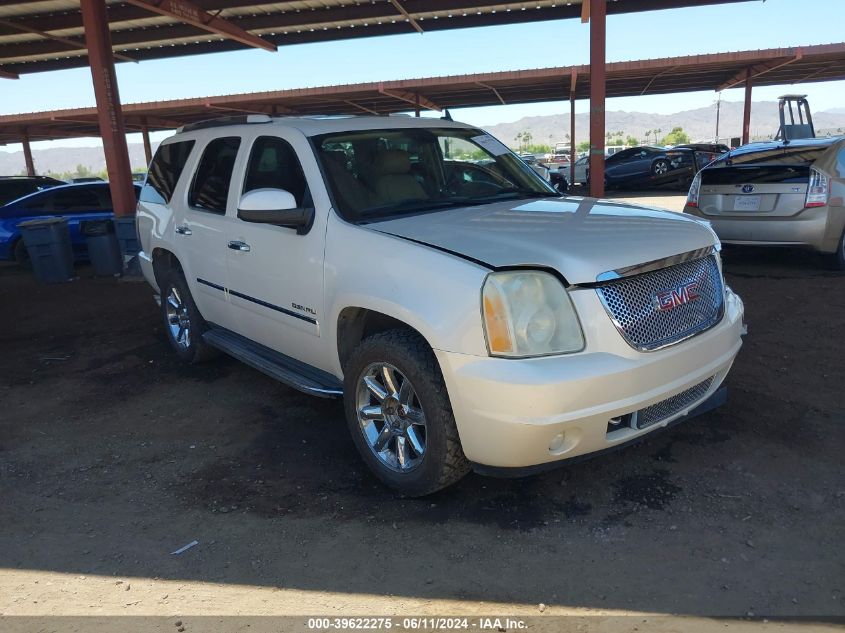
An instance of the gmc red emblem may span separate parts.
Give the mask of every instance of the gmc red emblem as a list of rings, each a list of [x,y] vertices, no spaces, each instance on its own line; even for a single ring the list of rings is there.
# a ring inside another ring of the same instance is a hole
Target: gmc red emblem
[[[669,311],[673,309],[700,299],[700,295],[697,289],[700,282],[694,281],[669,290],[661,291],[654,295],[655,304],[658,311]]]

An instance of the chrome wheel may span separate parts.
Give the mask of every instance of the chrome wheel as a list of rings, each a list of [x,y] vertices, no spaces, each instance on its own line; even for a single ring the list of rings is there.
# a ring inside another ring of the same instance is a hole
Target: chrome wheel
[[[659,161],[654,164],[654,175],[665,175],[669,170],[669,165],[664,161]]]
[[[182,300],[177,289],[172,286],[166,300],[166,309],[167,323],[171,336],[175,342],[180,348],[185,349],[189,348],[191,343],[190,332],[190,320],[187,306]]]
[[[358,381],[356,400],[358,427],[370,449],[382,464],[397,472],[409,472],[421,464],[426,449],[426,419],[414,388],[409,379],[395,367],[387,363],[372,363],[365,369]]]

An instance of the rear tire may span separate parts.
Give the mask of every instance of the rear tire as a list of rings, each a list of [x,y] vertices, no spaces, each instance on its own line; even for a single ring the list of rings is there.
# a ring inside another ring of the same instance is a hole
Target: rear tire
[[[219,353],[203,341],[202,334],[208,330],[208,325],[202,317],[193,300],[182,272],[177,269],[171,269],[165,274],[161,288],[161,311],[165,332],[172,349],[183,362],[190,363],[205,362]]]
[[[837,251],[834,253],[824,255],[824,259],[826,267],[832,270],[839,271],[845,271],[845,230],[840,238]]]
[[[654,162],[651,169],[652,176],[662,176],[668,173],[670,165],[668,161],[660,159]]]
[[[371,471],[385,484],[403,494],[413,497],[425,496],[457,482],[469,472],[470,466],[463,453],[448,393],[437,361],[430,347],[420,335],[412,331],[398,329],[375,334],[365,339],[353,352],[344,369],[344,404],[348,426],[357,450]]]
[[[15,243],[13,249],[13,257],[17,264],[22,268],[31,268],[31,262],[28,251],[22,238],[19,238]]]

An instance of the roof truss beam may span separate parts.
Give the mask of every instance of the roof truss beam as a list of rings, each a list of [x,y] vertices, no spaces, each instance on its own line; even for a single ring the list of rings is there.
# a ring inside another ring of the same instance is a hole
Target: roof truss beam
[[[16,73],[11,72],[0,69],[0,78],[7,79],[13,79],[11,80],[19,79],[19,75]]]
[[[422,35],[424,33],[423,29],[419,24],[415,18],[408,12],[399,0],[390,0],[391,4],[396,8],[398,12],[404,16],[415,30]]]
[[[58,42],[67,46],[74,50],[78,50],[87,51],[87,44],[83,41],[55,35],[48,32],[27,26],[21,23],[17,23],[6,20],[0,19],[0,26],[21,32],[36,35],[42,38]],[[115,58],[125,61],[136,62],[135,58],[124,54],[114,53]]]
[[[387,89],[380,84],[379,89],[380,93],[408,103],[417,106],[421,106],[427,109],[441,112],[442,108],[428,99],[417,93],[409,93],[397,90]]]
[[[787,65],[802,59],[803,55],[801,49],[797,49],[795,53],[792,57],[786,57],[758,64],[742,70],[733,75],[733,76],[716,87],[716,91],[720,91],[731,88],[745,83],[747,79],[753,79],[770,71]]]
[[[344,100],[344,104],[345,103],[363,112],[374,115],[381,115],[381,113],[375,110],[350,100]]]
[[[208,12],[188,0],[124,0],[128,3],[158,14],[181,21],[195,27],[241,43],[251,47],[259,48],[273,52],[277,50],[276,46],[230,22]]]
[[[483,82],[476,82],[477,85],[483,88],[485,88],[493,92],[493,93],[502,105],[507,105],[506,101],[503,98],[500,93],[496,88],[491,85],[487,84]]]

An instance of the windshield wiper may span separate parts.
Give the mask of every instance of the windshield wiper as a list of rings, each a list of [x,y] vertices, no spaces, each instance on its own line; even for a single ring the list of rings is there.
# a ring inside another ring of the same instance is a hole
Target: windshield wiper
[[[421,211],[435,210],[449,207],[462,206],[470,202],[470,198],[454,198],[445,200],[420,200],[416,199],[403,201],[398,203],[387,203],[363,209],[358,213],[362,216],[367,216],[371,215],[375,216],[379,219],[384,219],[383,212],[396,212],[396,215]]]
[[[480,198],[475,198],[471,199],[470,204],[484,204],[498,200],[505,196],[509,198],[548,198],[558,196],[557,192],[544,192],[528,190],[516,188],[508,188],[491,195]]]

